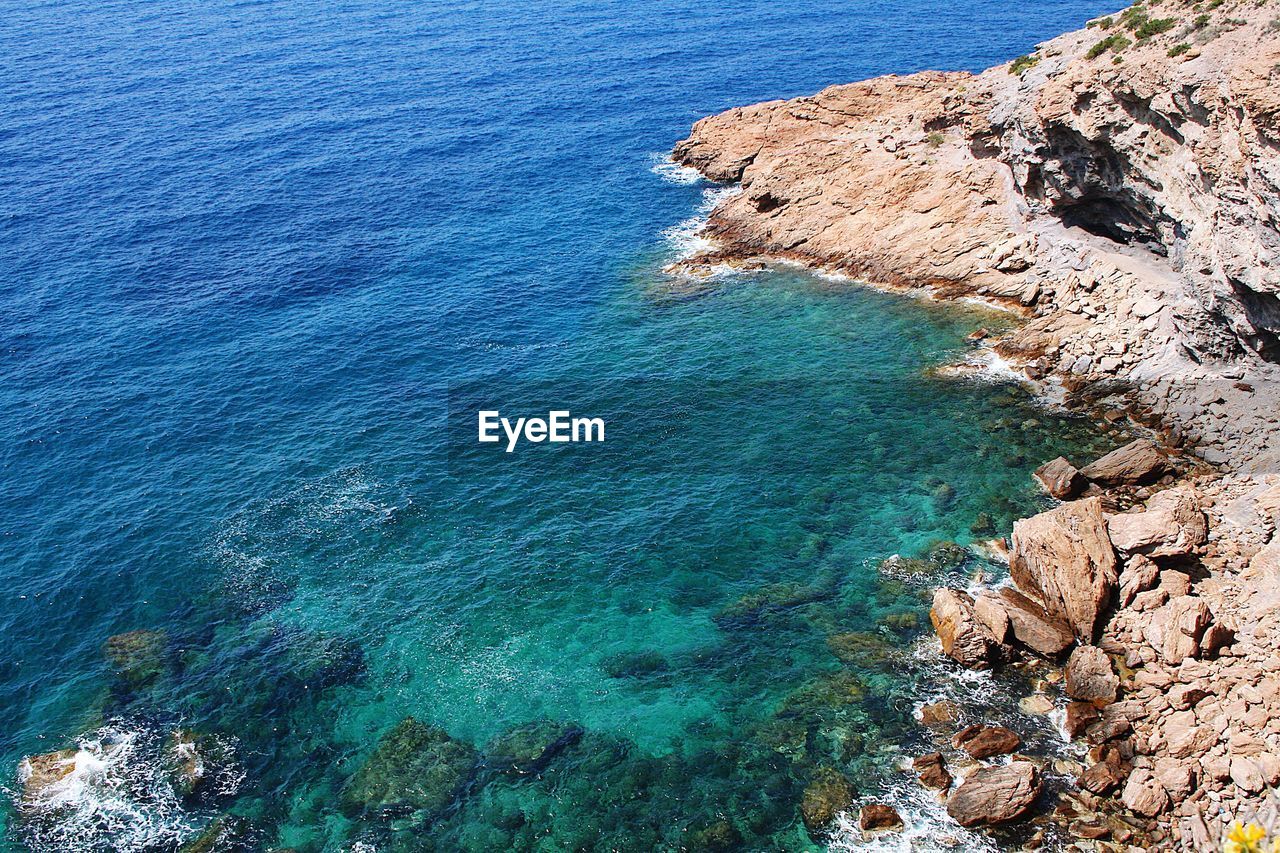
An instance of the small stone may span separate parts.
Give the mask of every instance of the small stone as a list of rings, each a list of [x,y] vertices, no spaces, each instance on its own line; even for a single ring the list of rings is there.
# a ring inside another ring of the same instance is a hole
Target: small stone
[[[921,783],[926,787],[942,791],[948,790],[952,783],[952,778],[946,767],[945,759],[940,752],[934,752],[917,757],[913,762],[913,766],[917,773]]]
[[[860,828],[866,831],[901,828],[904,824],[898,812],[890,806],[881,804],[868,804],[862,808],[859,822]]]

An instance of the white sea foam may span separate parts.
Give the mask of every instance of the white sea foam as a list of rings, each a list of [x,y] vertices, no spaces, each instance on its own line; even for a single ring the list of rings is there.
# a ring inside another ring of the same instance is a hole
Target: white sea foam
[[[860,799],[851,810],[838,816],[836,828],[828,849],[834,851],[889,853],[935,853],[961,851],[981,853],[1000,849],[991,839],[962,827],[947,814],[945,807],[935,794],[905,776],[887,784],[873,794]],[[891,804],[903,819],[904,827],[901,831],[886,833],[863,833],[855,821],[861,806],[872,802]]]
[[[711,212],[720,202],[741,192],[740,186],[712,187],[703,190],[702,199],[694,215],[663,231],[662,236],[673,251],[672,262],[684,260],[714,249],[714,244],[704,233]]]
[[[649,170],[667,182],[680,185],[694,185],[703,180],[701,174],[694,168],[677,163],[664,153],[655,153],[650,156],[651,166]]]
[[[73,755],[63,760],[61,769],[70,771],[53,781],[36,786],[27,786],[33,771],[30,761],[24,761],[18,777],[25,790],[17,794],[32,849],[81,852],[101,850],[139,851],[174,847],[191,837],[212,816],[187,809],[173,783],[172,762],[165,757],[167,735],[155,729],[112,723],[80,738]],[[207,766],[202,768],[205,783],[218,795],[233,795],[244,780],[242,771],[235,767],[223,767],[213,774]]]

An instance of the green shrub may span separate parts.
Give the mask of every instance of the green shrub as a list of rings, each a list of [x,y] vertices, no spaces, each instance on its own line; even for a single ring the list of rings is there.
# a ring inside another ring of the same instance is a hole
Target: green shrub
[[[1175,45],[1166,52],[1169,57],[1176,57],[1188,52],[1191,46],[1186,41]]]
[[[941,132],[935,131],[928,134],[926,138],[927,145],[931,148],[938,148],[944,141],[944,136]]]
[[[1086,28],[1098,27],[1104,29],[1108,29],[1114,24],[1113,19],[1109,16],[1107,16],[1102,18],[1089,21],[1086,25]]]
[[[1207,14],[1199,14],[1193,21],[1193,28],[1198,29],[1205,27],[1210,22],[1210,16]]]
[[[1164,33],[1174,28],[1177,24],[1176,18],[1160,18],[1158,19],[1148,19],[1135,29],[1135,34],[1139,40],[1146,39],[1156,35]]]
[[[1013,60],[1010,66],[1010,72],[1015,75],[1020,76],[1027,70],[1035,66],[1040,61],[1040,56],[1034,54],[1020,56]]]
[[[1087,51],[1086,56],[1089,59],[1095,59],[1110,50],[1117,53],[1123,50],[1132,44],[1129,39],[1118,33],[1113,33],[1095,44]]]

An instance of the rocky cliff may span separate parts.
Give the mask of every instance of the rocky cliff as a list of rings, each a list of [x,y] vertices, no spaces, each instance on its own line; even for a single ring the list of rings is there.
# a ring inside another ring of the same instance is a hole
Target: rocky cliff
[[[1050,495],[1067,503],[1014,525],[1011,540],[992,549],[1010,554],[1012,586],[937,590],[931,617],[943,654],[969,669],[1023,668],[1042,685],[1019,705],[1025,713],[1062,713],[1066,735],[1090,747],[1080,762],[1020,756],[1006,765],[983,760],[1019,748],[1019,736],[1000,727],[973,724],[946,737],[945,725],[968,712],[926,705],[921,715],[939,750],[914,759],[922,785],[940,791],[954,820],[968,827],[1022,819],[1049,795],[1054,809],[1033,819],[1035,842],[1105,850],[1221,849],[1234,820],[1274,823],[1280,759],[1280,328],[1280,10],[1266,1],[1186,3],[1165,0],[1125,10],[1038,46],[1036,52],[980,74],[929,72],[832,87],[811,97],[758,104],[703,119],[673,151],[676,160],[743,191],[723,197],[705,226],[714,249],[672,266],[673,275],[696,277],[787,260],[838,272],[870,285],[997,302],[1026,315],[1029,322],[990,346],[1029,379],[1064,393],[1066,402],[1129,417],[1163,441],[1139,440],[1079,469],[1061,458],[1036,472]],[[1037,768],[1075,777],[1066,789],[1047,795]],[[965,780],[955,787],[947,764],[959,762]],[[1211,465],[1177,459],[1188,451]]]
[[[1280,410],[1280,230],[1280,10],[1263,2],[1187,4],[1165,1],[1089,22],[1088,27],[1041,44],[1033,54],[980,74],[928,72],[832,87],[813,96],[736,109],[701,120],[673,157],[719,182],[740,182],[743,191],[720,202],[706,228],[717,249],[683,263],[679,272],[696,275],[713,264],[788,258],[879,285],[927,289],[942,297],[977,295],[1022,310],[1033,322],[996,348],[1035,379],[1058,377],[1071,391],[1124,396],[1131,411],[1212,462],[1251,472],[1280,471],[1280,442],[1271,442]]]

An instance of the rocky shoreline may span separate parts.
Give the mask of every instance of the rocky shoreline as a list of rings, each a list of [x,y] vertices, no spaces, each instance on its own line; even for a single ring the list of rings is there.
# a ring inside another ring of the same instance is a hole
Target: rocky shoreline
[[[982,341],[1031,383],[1060,389],[1064,403],[1114,422],[1127,420],[1151,435],[1078,469],[1064,458],[1046,463],[1036,475],[1061,506],[1016,523],[1008,546],[1013,586],[937,590],[931,616],[945,653],[963,667],[992,668],[1028,660],[1066,693],[1064,728],[1088,750],[1071,789],[1058,796],[1041,822],[1058,824],[1085,849],[1219,849],[1234,821],[1273,821],[1280,769],[1280,562],[1280,364],[1280,84],[1280,21],[1265,3],[1165,3],[1136,6],[1039,45],[1034,53],[980,74],[928,72],[832,87],[811,97],[739,108],[701,120],[672,153],[675,161],[743,191],[721,198],[704,231],[715,247],[670,268],[680,278],[793,261],[882,287],[996,302],[1026,316],[1027,324],[997,341]],[[943,751],[915,758],[922,784],[943,792],[952,817],[965,826],[1014,821],[1044,806],[1039,766],[1016,755],[1017,733],[970,725],[943,744],[970,764],[954,788]],[[956,714],[926,706],[923,725],[941,729]],[[1039,694],[1023,699],[1049,713],[1053,700]]]

